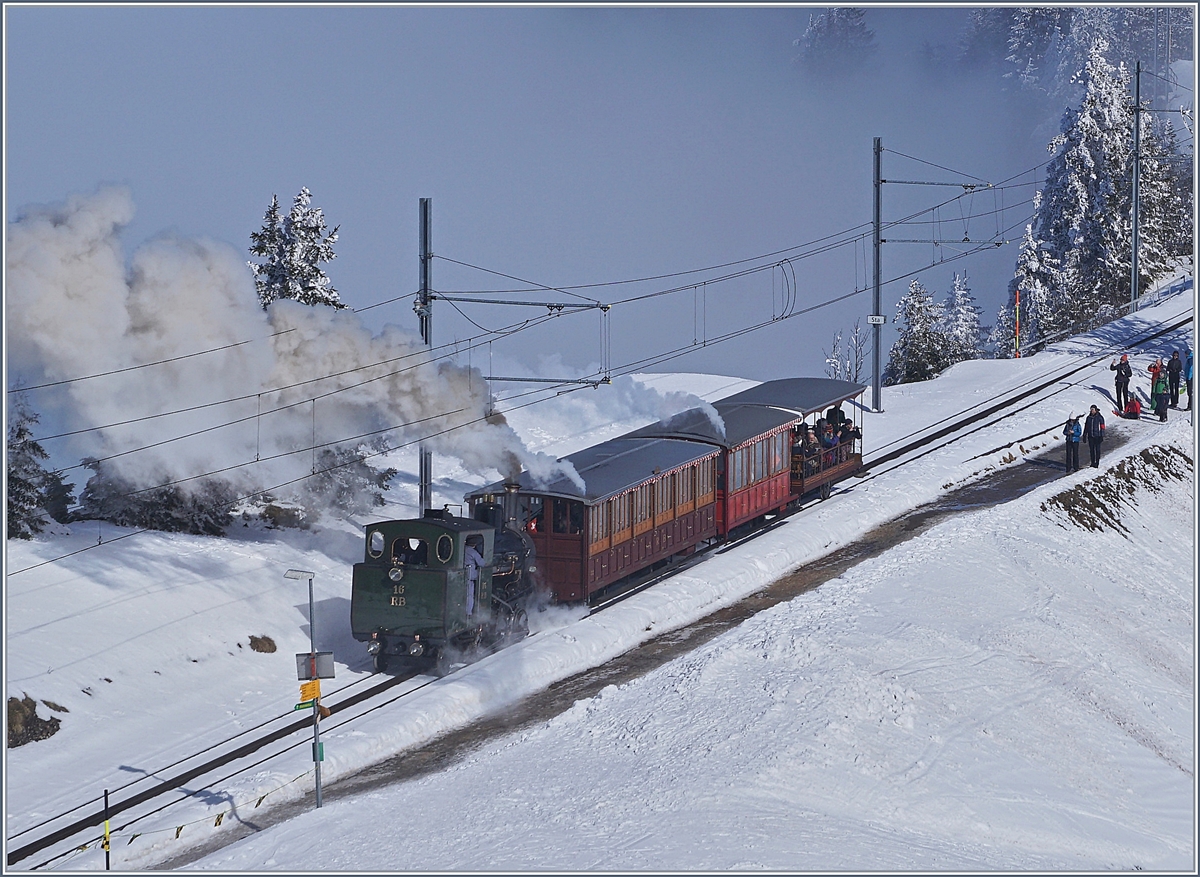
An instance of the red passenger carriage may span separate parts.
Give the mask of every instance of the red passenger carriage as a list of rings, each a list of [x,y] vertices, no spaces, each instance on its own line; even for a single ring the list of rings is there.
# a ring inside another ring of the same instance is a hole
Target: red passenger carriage
[[[771,381],[720,400],[707,409],[697,408],[566,457],[584,482],[583,488],[566,477],[538,485],[526,471],[515,485],[494,484],[467,495],[472,508],[507,497],[511,515],[533,541],[541,574],[555,601],[585,601],[617,581],[675,555],[687,555],[709,541],[725,539],[736,528],[781,511],[815,489],[827,497],[831,485],[861,468],[861,449],[855,441],[807,463],[793,455],[799,429],[825,411],[862,394],[866,388],[850,382],[809,378]]]

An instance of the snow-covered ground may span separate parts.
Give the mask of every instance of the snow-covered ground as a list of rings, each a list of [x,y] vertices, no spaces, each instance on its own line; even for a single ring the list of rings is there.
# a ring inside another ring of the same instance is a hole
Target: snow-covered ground
[[[1065,476],[1003,506],[961,514],[811,592],[768,610],[681,659],[589,699],[544,724],[489,743],[448,770],[303,815],[201,860],[196,867],[229,870],[613,870],[650,869],[1191,870],[1195,869],[1194,428],[1191,415],[1172,411],[1170,423],[1107,421],[1127,442],[1096,468]],[[6,692],[65,707],[56,736],[6,752],[7,839],[53,814],[147,775],[172,776],[171,762],[290,710],[297,699],[293,653],[308,650],[307,585],[282,578],[288,567],[315,571],[317,646],[335,651],[338,679],[325,684],[326,696],[369,674],[369,661],[348,631],[349,567],[362,553],[360,529],[334,521],[307,532],[246,530],[226,540],[149,533],[109,542],[128,531],[95,528],[8,546]],[[884,389],[884,413],[860,412],[867,454],[1010,389],[1102,356],[1040,403],[893,472],[851,482],[779,528],[593,617],[558,609],[535,618],[535,636],[324,737],[324,783],[455,728],[750,594],[762,585],[957,485],[1061,443],[1061,422],[1112,393],[1107,355],[1127,351],[1115,338],[1193,312],[1189,290],[1136,315],[1027,359],[962,363],[932,382]],[[215,787],[189,784],[178,805],[117,835],[112,854],[115,869],[146,868],[219,835],[238,816],[312,792],[310,752],[302,747]],[[573,394],[509,416],[531,449],[562,455],[654,419],[682,392],[717,399],[752,383],[714,376],[666,375]],[[464,489],[486,479],[438,458],[438,501],[458,502]],[[1150,357],[1191,343],[1191,327],[1130,355],[1143,397]],[[65,869],[103,869],[103,854],[92,848],[55,863]],[[271,636],[279,650],[267,655],[249,649],[249,636]],[[415,488],[405,481],[394,498],[411,504]]]

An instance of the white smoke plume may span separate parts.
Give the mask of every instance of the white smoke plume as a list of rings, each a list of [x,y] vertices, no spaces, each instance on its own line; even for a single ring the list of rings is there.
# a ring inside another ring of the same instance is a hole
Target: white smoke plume
[[[530,453],[503,418],[488,418],[488,391],[480,371],[433,359],[416,336],[390,325],[374,331],[355,313],[279,300],[263,312],[242,254],[230,244],[163,236],[138,248],[127,267],[118,232],[133,216],[132,198],[125,188],[105,188],[90,196],[74,196],[61,205],[31,208],[8,227],[7,304],[9,375],[27,386],[67,380],[62,386],[38,392],[35,407],[52,413],[58,431],[88,430],[70,439],[73,454],[103,458],[126,480],[147,487],[213,473],[248,492],[296,481],[311,473],[316,448],[333,443],[366,444],[383,435],[393,446],[425,438],[432,449],[458,457],[473,471],[497,470],[513,478],[525,462],[547,478],[551,469],[543,455]],[[560,465],[552,476],[579,477]]]

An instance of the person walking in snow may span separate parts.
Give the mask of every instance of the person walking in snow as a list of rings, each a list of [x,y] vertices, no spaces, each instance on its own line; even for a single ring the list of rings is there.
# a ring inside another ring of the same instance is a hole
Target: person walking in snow
[[[1067,474],[1079,470],[1079,444],[1082,433],[1082,428],[1079,422],[1079,418],[1076,414],[1072,413],[1067,420],[1063,429],[1063,434],[1066,440],[1066,454],[1065,469]]]
[[[1127,354],[1122,354],[1119,363],[1115,360],[1110,363],[1110,370],[1115,372],[1116,407],[1119,412],[1125,409],[1129,396],[1128,390],[1129,384],[1132,377],[1132,369],[1129,363],[1129,358]]]
[[[1180,381],[1181,374],[1183,370],[1183,363],[1178,350],[1174,350],[1171,357],[1166,366],[1168,381],[1168,388],[1170,396],[1170,407],[1178,409]]]
[[[1155,403],[1154,414],[1159,417],[1160,422],[1166,422],[1168,418],[1168,394],[1164,386],[1163,391],[1155,397]]]
[[[1184,368],[1184,375],[1186,391],[1188,401],[1185,410],[1191,410],[1192,406],[1193,370],[1193,353],[1191,349],[1187,349]]]
[[[1092,405],[1088,416],[1083,426],[1083,435],[1087,440],[1089,445],[1091,464],[1092,468],[1098,468],[1101,454],[1101,444],[1104,438],[1105,422],[1103,417],[1096,405]]]

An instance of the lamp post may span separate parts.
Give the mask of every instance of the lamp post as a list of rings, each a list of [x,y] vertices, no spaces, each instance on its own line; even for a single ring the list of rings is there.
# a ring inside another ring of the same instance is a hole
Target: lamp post
[[[285,578],[297,580],[307,578],[309,594],[310,647],[309,660],[309,679],[318,679],[315,639],[314,591],[313,586],[314,572],[289,568],[284,574]],[[321,759],[320,736],[320,714],[319,697],[312,699],[313,715],[313,755],[315,779],[316,808],[322,807],[322,795],[320,763]]]

